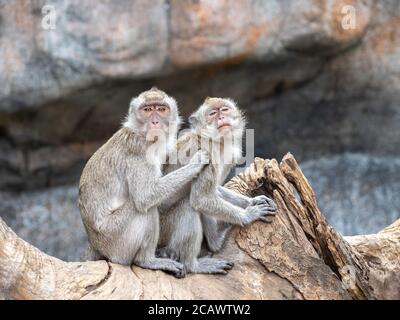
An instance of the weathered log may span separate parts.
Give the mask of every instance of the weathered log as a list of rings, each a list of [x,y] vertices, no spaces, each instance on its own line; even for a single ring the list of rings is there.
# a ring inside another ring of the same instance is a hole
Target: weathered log
[[[377,234],[353,236],[349,237],[345,237],[345,240],[363,256],[368,265],[370,272],[370,283],[374,290],[375,297],[379,299],[400,299],[400,250],[399,246],[400,236],[400,220],[398,220]]]
[[[332,228],[318,209],[314,193],[293,157],[288,153],[279,165],[276,160],[264,160],[257,157],[251,166],[226,184],[230,189],[248,195],[267,194],[274,197],[278,207],[278,216],[269,224],[258,222],[244,228],[237,227],[233,229],[225,247],[219,255],[235,262],[235,268],[227,275],[189,275],[183,279],[177,279],[161,271],[146,270],[135,266],[131,268],[103,261],[89,262],[65,262],[44,253],[21,239],[0,219],[0,289],[13,299],[364,299],[385,298],[400,299],[400,219],[378,234],[352,237],[343,237]]]

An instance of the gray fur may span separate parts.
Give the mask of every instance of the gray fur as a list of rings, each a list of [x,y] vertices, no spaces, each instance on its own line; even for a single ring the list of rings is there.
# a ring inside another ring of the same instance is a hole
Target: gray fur
[[[175,203],[171,202],[164,206],[160,216],[161,226],[160,244],[159,255],[168,256],[176,259],[184,264],[187,272],[202,273],[219,273],[224,274],[234,265],[227,261],[210,257],[199,257],[204,234],[210,250],[214,252],[218,251],[222,246],[231,224],[240,225],[245,225],[257,220],[264,220],[265,216],[275,214],[273,200],[263,201],[265,197],[254,199],[238,195],[220,186],[241,155],[241,140],[245,122],[242,114],[231,100],[211,98],[215,100],[208,100],[190,117],[192,128],[191,132],[178,140],[178,151],[194,150],[190,148],[202,138],[211,139],[212,143],[201,144],[203,148],[209,152],[212,163],[204,169],[196,179],[191,183],[189,196],[184,197]],[[212,124],[206,123],[205,114],[210,101],[226,103],[234,109],[231,121],[234,145],[228,152],[234,161],[230,164],[224,164],[214,150],[219,149],[221,141],[215,141],[214,137],[218,134]]]
[[[112,262],[127,265],[135,264],[144,268],[165,270],[173,273],[178,276],[182,276],[183,267],[181,263],[168,259],[155,257],[155,252],[159,236],[159,216],[158,207],[162,202],[180,192],[199,174],[208,158],[206,152],[200,152],[185,166],[166,175],[162,176],[160,157],[164,156],[164,152],[153,152],[150,160],[145,152],[151,147],[166,147],[165,142],[175,146],[175,140],[168,138],[167,142],[147,141],[145,124],[136,113],[140,103],[146,103],[146,91],[137,98],[133,99],[129,113],[123,127],[119,130],[90,158],[83,171],[79,187],[79,206],[82,218],[93,253],[90,257],[95,259],[103,257]],[[178,122],[178,113],[176,104],[170,102],[170,98],[157,89],[151,89],[153,102],[158,93],[168,101],[171,111],[169,119],[165,120]],[[167,134],[176,136],[177,128]]]
[[[209,250],[213,253],[220,251],[222,247],[227,234],[231,230],[231,225],[223,221],[219,221],[216,219],[209,216],[202,215],[202,221],[204,236]],[[277,209],[273,200],[263,195],[252,198],[243,195],[232,191],[222,186],[217,186],[217,192],[218,196],[228,202],[235,206],[245,209],[251,206],[265,204],[268,215],[274,215]],[[271,222],[270,217],[260,217],[259,219],[265,222]]]

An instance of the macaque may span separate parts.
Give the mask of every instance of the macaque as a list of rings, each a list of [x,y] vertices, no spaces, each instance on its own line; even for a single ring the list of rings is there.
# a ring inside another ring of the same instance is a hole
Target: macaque
[[[167,203],[162,205],[161,224],[161,230],[158,254],[162,256],[169,256],[184,264],[186,272],[199,273],[218,273],[225,274],[233,266],[232,262],[207,256],[199,258],[203,237],[203,233],[211,251],[218,251],[221,247],[231,224],[243,226],[257,220],[269,221],[266,216],[274,216],[277,208],[272,200],[262,195],[252,199],[232,192],[221,186],[228,173],[241,157],[242,149],[242,137],[245,126],[245,118],[234,102],[230,99],[214,98],[207,98],[197,111],[188,119],[192,129],[177,140],[179,165],[167,167],[167,171],[175,169],[184,163],[182,155],[192,154],[200,149],[207,150],[210,156],[211,164],[202,171],[197,178],[192,181],[188,195],[180,199],[171,198]]]
[[[79,207],[90,245],[91,259],[105,258],[111,262],[127,265],[134,264],[144,268],[165,270],[179,277],[183,275],[183,264],[169,259],[156,257],[155,252],[159,236],[159,205],[168,198],[179,192],[197,176],[209,160],[207,151],[200,151],[182,168],[163,176],[162,165],[169,151],[176,146],[176,136],[180,122],[176,101],[164,92],[154,87],[131,100],[128,114],[121,128],[100,148],[91,157],[83,170],[79,187]]]

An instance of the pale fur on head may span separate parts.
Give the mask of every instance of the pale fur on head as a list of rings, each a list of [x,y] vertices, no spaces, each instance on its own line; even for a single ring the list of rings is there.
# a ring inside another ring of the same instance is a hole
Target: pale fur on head
[[[145,140],[149,141],[148,136],[147,126],[140,122],[141,116],[139,112],[139,108],[147,104],[146,96],[154,92],[161,97],[157,102],[158,103],[167,105],[169,107],[170,111],[168,126],[165,131],[162,132],[164,136],[161,136],[151,144],[147,150],[146,157],[148,161],[158,164],[165,163],[167,155],[176,148],[177,133],[182,122],[181,117],[179,116],[177,103],[175,99],[164,92],[153,86],[151,89],[143,92],[131,100],[128,112],[123,123],[123,127],[127,128],[140,135],[142,135]]]
[[[241,140],[245,125],[244,117],[233,101],[229,99],[206,100],[190,118],[191,129],[178,139],[178,150],[185,160],[185,155],[189,154],[200,147],[208,152],[213,163],[206,166],[198,176],[191,183],[187,191],[182,193],[182,197],[169,200],[168,204],[164,204],[163,212],[160,216],[160,238],[159,245],[161,254],[165,254],[167,257],[171,254],[184,264],[186,272],[218,274],[225,273],[233,267],[231,262],[206,256],[200,257],[202,244],[204,238],[209,249],[213,252],[219,251],[223,245],[231,224],[246,225],[259,219],[266,214],[263,204],[252,205],[252,199],[238,194],[222,187],[221,184],[227,176],[233,164],[238,162],[221,162],[220,154],[214,153],[214,149],[226,151],[227,146],[226,142],[218,141],[220,134],[217,129],[218,123],[213,117],[213,126],[207,124],[208,107],[229,106],[234,110],[230,113],[226,113],[226,120],[231,119],[231,133],[225,128],[221,132],[225,140],[229,134],[236,140],[228,148],[227,152],[233,155],[241,148]],[[175,170],[174,165],[169,170]],[[206,143],[203,147],[203,139]],[[186,236],[190,233],[190,237]]]
[[[193,131],[203,139],[211,140],[215,144],[221,144],[224,140],[225,144],[223,149],[225,159],[235,162],[242,156],[242,139],[246,123],[246,119],[243,112],[238,107],[234,100],[227,98],[211,98],[207,97],[201,107],[189,117],[189,122]],[[228,136],[223,139],[217,128],[215,127],[214,123],[207,124],[206,113],[211,107],[211,101],[230,107],[233,111],[231,118],[232,131]],[[223,154],[218,151],[220,158]],[[213,147],[213,150],[218,149]]]

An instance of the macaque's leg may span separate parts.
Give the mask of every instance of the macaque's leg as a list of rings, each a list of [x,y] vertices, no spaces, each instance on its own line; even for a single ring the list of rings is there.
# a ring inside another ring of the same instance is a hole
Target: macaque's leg
[[[227,235],[231,228],[230,224],[223,222],[221,227],[218,221],[214,218],[209,216],[201,215],[201,219],[203,228],[204,236],[206,240],[208,249],[213,253],[220,251],[225,241]]]
[[[202,225],[199,213],[191,208],[188,201],[182,207],[181,209],[186,209],[186,214],[182,217],[185,218],[178,223],[181,227],[185,226],[186,229],[181,232],[180,236],[182,237],[180,241],[177,239],[170,244],[172,248],[177,248],[178,250],[179,261],[183,263],[188,273],[206,273],[225,274],[233,267],[233,263],[224,260],[206,257],[198,258],[201,250],[201,246],[203,239],[203,232]]]
[[[163,270],[171,273],[180,278],[184,277],[185,273],[183,264],[173,260],[166,258],[159,258],[155,256],[156,248],[157,245],[159,232],[158,231],[159,225],[158,218],[158,214],[153,217],[155,219],[148,225],[157,228],[157,231],[150,233],[146,232],[148,238],[148,235],[152,235],[150,239],[147,239],[147,242],[141,241],[142,244],[148,243],[140,247],[133,261],[134,264],[139,266],[143,268],[157,270]]]
[[[157,248],[156,253],[156,257],[162,258],[166,258],[171,259],[175,261],[178,261],[179,257],[176,251],[168,247],[160,247],[162,248]]]

